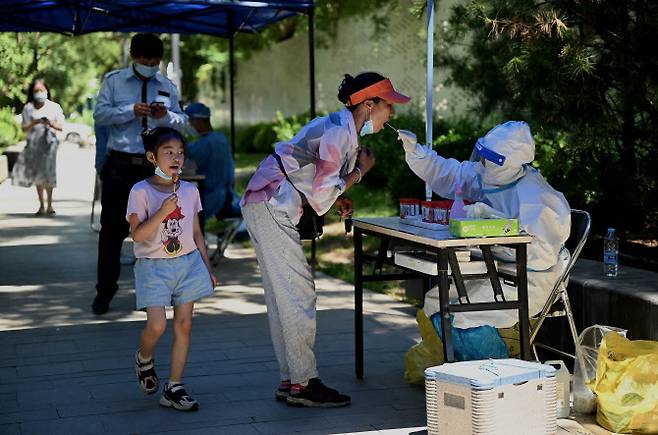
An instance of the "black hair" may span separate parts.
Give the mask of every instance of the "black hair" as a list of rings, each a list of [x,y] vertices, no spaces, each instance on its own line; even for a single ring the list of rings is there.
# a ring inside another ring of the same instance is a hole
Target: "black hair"
[[[178,140],[182,143],[184,150],[186,146],[185,140],[181,133],[174,129],[169,127],[156,127],[156,128],[142,132],[141,136],[143,141],[145,151],[150,151],[156,154],[159,147],[171,140]]]
[[[33,80],[30,84],[27,90],[27,102],[34,102],[34,88],[37,83],[41,83],[43,84],[47,91],[47,98],[51,100],[51,95],[50,90],[44,78],[38,77],[33,79]]]
[[[162,59],[164,51],[163,43],[159,37],[150,33],[140,33],[133,36],[131,40],[130,53],[133,58],[142,57],[149,59]]]
[[[351,95],[386,78],[380,74],[375,72],[363,72],[354,77],[349,74],[345,74],[344,78],[339,86],[337,96],[339,101],[346,105],[348,105],[349,99]],[[354,105],[356,106],[346,106],[353,112],[358,105]],[[376,97],[372,99],[375,103],[379,102],[382,98]]]

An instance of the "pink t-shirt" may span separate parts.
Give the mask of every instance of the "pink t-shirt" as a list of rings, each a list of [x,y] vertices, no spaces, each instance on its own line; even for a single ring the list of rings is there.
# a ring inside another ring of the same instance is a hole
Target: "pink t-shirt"
[[[193,236],[193,228],[194,218],[202,209],[198,188],[192,183],[180,181],[180,186],[177,191],[178,201],[178,208],[159,224],[159,230],[150,238],[142,242],[134,242],[134,253],[136,258],[170,258],[187,254],[197,249]],[[126,217],[127,221],[131,214],[135,214],[142,223],[159,210],[164,200],[170,196],[173,192],[161,192],[151,185],[146,179],[135,184],[131,190],[129,196]]]

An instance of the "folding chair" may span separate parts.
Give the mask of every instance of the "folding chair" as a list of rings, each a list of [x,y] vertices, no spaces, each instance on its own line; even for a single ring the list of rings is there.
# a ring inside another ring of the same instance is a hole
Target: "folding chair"
[[[565,269],[556,283],[541,312],[536,318],[536,323],[531,333],[530,342],[536,359],[538,360],[537,347],[543,348],[564,356],[575,359],[583,368],[582,354],[580,350],[579,336],[575,325],[574,318],[567,291],[566,283],[572,268],[576,262],[590,232],[591,220],[589,213],[581,210],[571,209],[571,233],[565,244],[566,248],[570,251],[571,257]],[[539,331],[546,318],[551,317],[561,317],[566,315],[574,344],[575,355],[550,346],[535,342]]]
[[[217,241],[217,246],[210,259],[213,265],[217,265],[220,258],[224,256],[224,252],[233,239],[238,233],[243,221],[242,217],[233,217],[222,219],[222,220],[227,222],[228,224],[223,231],[216,233]]]

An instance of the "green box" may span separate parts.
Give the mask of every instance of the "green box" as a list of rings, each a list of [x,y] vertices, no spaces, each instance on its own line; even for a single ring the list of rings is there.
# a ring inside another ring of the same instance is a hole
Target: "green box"
[[[519,235],[519,230],[518,219],[470,219],[450,218],[449,225],[449,230],[450,234],[456,237],[484,237],[507,236]]]

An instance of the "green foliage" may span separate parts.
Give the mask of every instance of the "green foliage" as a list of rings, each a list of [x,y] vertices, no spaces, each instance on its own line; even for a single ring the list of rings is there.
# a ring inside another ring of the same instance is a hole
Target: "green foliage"
[[[10,107],[2,107],[0,110],[0,150],[5,147],[16,143],[24,138],[24,134],[19,123],[17,121],[13,109]]]
[[[454,7],[448,25],[441,30],[438,58],[441,65],[449,68],[450,82],[470,92],[476,101],[472,113],[478,119],[522,119],[529,122],[537,139],[537,164],[554,187],[564,192],[573,207],[585,208],[593,214],[594,232],[600,232],[607,226],[614,226],[627,233],[655,237],[658,232],[658,203],[655,196],[658,180],[658,155],[655,144],[658,131],[658,73],[658,57],[655,46],[647,46],[646,42],[658,40],[658,4],[641,0],[618,1],[614,0],[537,1],[515,0],[474,0],[467,4]],[[624,213],[609,213],[623,205]]]
[[[120,66],[122,36],[111,33],[100,33],[74,37],[39,32],[35,33],[0,33],[0,69],[3,73],[0,77],[0,87],[4,91],[0,101],[0,105],[11,105],[17,110],[21,109],[27,98],[26,91],[31,81],[36,77],[44,77],[51,90],[51,99],[61,105],[66,114],[81,110],[88,98],[92,98],[97,93],[102,76],[107,72]]]
[[[253,143],[254,149],[255,152],[259,152],[268,153],[274,151],[274,145],[277,140],[277,137],[272,124],[261,124],[258,129],[255,135]]]
[[[273,129],[276,134],[277,141],[286,141],[292,139],[294,136],[302,127],[304,125],[310,121],[310,114],[306,113],[298,116],[296,115],[286,118],[283,116],[282,112],[278,111],[276,113],[276,122]]]

